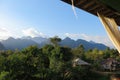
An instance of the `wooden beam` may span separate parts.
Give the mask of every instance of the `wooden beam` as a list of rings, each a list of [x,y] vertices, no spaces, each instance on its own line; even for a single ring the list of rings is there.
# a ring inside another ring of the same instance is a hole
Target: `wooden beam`
[[[105,16],[112,18],[114,17],[112,16],[116,15],[114,13],[110,13]]]
[[[112,9],[107,6],[99,1],[100,0],[74,0],[74,6],[84,10],[92,14],[97,16],[97,12],[99,12],[105,16],[108,17],[114,18],[118,25],[120,26],[120,13],[115,11],[115,10]],[[67,3],[71,4],[71,0],[61,0]]]
[[[106,9],[103,11],[103,15],[104,13],[105,15],[112,12],[110,11],[112,10]]]
[[[87,0],[79,0],[79,2],[75,5],[78,6],[82,4],[87,2],[85,1]]]
[[[91,1],[90,3],[83,6],[83,8],[87,8],[96,3]]]
[[[90,11],[95,10],[95,9],[100,7],[100,5],[96,5],[91,8],[87,10]]]

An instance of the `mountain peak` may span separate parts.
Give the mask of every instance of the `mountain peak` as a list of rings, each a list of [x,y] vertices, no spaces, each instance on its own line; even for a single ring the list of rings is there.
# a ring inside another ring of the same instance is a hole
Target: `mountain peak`
[[[62,40],[73,40],[71,38],[67,37],[64,39]]]
[[[5,49],[4,45],[0,42],[0,50],[4,50]]]
[[[94,44],[96,42],[92,41],[89,41],[89,42]]]
[[[10,37],[6,40],[14,40],[14,38],[12,37]]]
[[[33,37],[29,36],[24,36],[20,39],[31,39]]]
[[[40,46],[41,47],[46,44],[49,44],[50,42],[50,40],[46,38],[40,37],[36,37],[32,38],[28,36],[27,37],[23,37],[23,38],[16,39],[12,37],[10,37],[6,40],[1,41],[1,42],[5,47],[6,49],[10,49],[14,50],[16,48],[21,49],[26,47],[30,45],[35,45],[33,44]],[[83,45],[87,51],[89,49],[97,48],[101,50],[106,49],[106,46],[102,44],[96,43],[92,41],[89,41],[89,42],[85,40],[82,39],[74,40],[68,37],[67,37],[61,41],[60,44],[62,46],[67,46],[73,48],[80,46],[78,45]]]
[[[67,37],[61,41],[61,45],[64,46],[68,46],[72,48],[78,47],[79,45],[83,45],[84,46],[86,50],[91,49],[97,48],[98,49],[103,50],[107,48],[105,47],[108,47],[103,44],[96,43],[92,41],[89,42],[85,40],[81,39],[77,39],[76,41],[68,37]]]

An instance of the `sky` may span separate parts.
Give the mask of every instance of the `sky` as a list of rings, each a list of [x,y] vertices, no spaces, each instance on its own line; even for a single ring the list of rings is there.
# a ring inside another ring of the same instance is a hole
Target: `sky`
[[[74,7],[63,2],[59,0],[0,0],[0,40],[3,40],[8,38],[9,37],[19,38],[24,36],[39,37],[39,36],[44,37],[49,37],[58,36],[63,39],[66,37],[69,37],[76,40],[77,39],[84,39],[88,41],[92,41],[91,40],[98,43],[102,43],[110,47],[114,47],[113,46],[106,33],[103,26],[100,21],[98,17],[95,16],[80,9]]]

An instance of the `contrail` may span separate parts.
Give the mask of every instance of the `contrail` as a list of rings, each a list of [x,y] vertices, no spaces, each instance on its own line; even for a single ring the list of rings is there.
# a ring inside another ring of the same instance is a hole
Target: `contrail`
[[[72,9],[77,20],[78,17],[76,11],[75,12],[74,2],[75,1],[71,0],[72,4]]]

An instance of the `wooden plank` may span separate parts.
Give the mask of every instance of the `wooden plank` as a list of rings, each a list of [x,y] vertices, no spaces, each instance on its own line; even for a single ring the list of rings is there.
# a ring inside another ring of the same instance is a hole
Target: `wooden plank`
[[[103,11],[103,15],[104,13],[105,15],[109,13],[110,13],[112,12],[108,9],[106,9]]]
[[[83,6],[83,8],[87,8],[96,3],[91,1],[90,3]]]
[[[87,10],[90,11],[95,10],[95,9],[100,7],[100,5],[95,5],[95,6],[91,8],[90,6],[90,9]]]
[[[105,16],[112,18],[114,17],[112,16],[116,15],[114,13],[110,13]]]
[[[80,1],[76,4],[74,5],[78,6],[84,3],[86,3],[86,0],[78,0]]]

